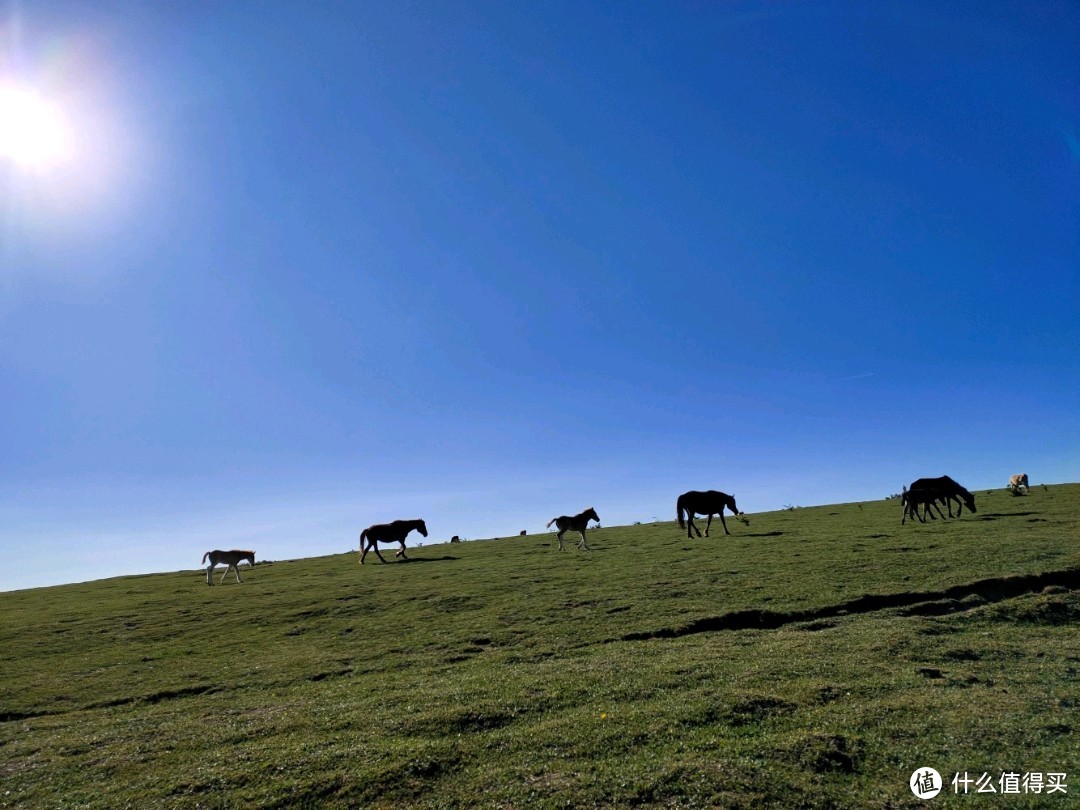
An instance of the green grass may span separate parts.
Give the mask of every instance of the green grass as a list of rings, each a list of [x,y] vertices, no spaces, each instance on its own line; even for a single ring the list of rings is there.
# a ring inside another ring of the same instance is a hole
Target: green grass
[[[921,806],[906,786],[912,770],[927,765],[943,773],[1069,772],[1069,797],[989,797],[1004,807],[1064,806],[1080,792],[1077,723],[1080,694],[1080,484],[1033,488],[1025,499],[1003,490],[977,493],[979,512],[953,521],[901,526],[898,500],[753,514],[749,527],[729,518],[732,535],[688,540],[673,522],[601,529],[588,535],[593,552],[553,550],[551,535],[413,548],[414,562],[358,565],[356,553],[244,567],[244,582],[207,588],[203,571],[131,577],[0,595],[0,807],[594,806]],[[933,803],[968,807],[984,798],[941,794]]]

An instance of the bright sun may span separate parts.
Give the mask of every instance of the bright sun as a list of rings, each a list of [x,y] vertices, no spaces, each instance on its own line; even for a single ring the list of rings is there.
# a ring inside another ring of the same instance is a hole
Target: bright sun
[[[73,156],[73,137],[70,124],[60,105],[43,97],[32,90],[8,84],[0,84],[0,161],[10,160],[23,169],[42,170],[64,163]]]

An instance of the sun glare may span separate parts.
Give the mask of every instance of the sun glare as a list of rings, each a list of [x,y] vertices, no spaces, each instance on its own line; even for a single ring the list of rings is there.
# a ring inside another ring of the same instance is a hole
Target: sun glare
[[[9,160],[21,168],[35,170],[45,170],[68,161],[73,156],[73,137],[70,124],[60,105],[27,88],[0,84],[0,161]]]

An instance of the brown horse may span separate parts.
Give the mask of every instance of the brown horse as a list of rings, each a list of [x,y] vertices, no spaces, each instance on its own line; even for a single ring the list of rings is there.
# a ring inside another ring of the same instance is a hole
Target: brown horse
[[[586,528],[590,519],[600,523],[599,517],[592,507],[574,516],[561,516],[554,518],[546,524],[549,529],[553,523],[557,526],[558,532],[557,537],[560,550],[564,550],[563,535],[568,531],[576,531],[581,537],[578,547],[589,551],[586,540]]]
[[[728,509],[736,516],[745,514],[738,510],[734,497],[718,491],[689,491],[679,496],[677,500],[677,518],[681,529],[686,527],[688,538],[692,538],[691,529],[697,533],[698,537],[702,536],[693,519],[696,514],[709,516],[704,536],[708,537],[713,515],[719,515],[725,534],[731,534],[728,530],[724,516],[724,508]],[[689,518],[684,522],[684,511]]]
[[[390,543],[395,542],[400,543],[401,547],[399,551],[395,552],[396,557],[408,559],[405,553],[405,538],[414,529],[418,530],[425,538],[429,535],[425,522],[421,519],[416,520],[399,520],[386,524],[377,524],[369,527],[361,532],[360,539],[360,563],[364,565],[364,559],[368,550],[373,549],[381,561],[385,563],[377,546],[378,542]]]
[[[255,552],[248,550],[213,550],[205,553],[201,563],[206,563],[208,556],[210,561],[207,571],[207,585],[213,585],[212,573],[217,564],[227,564],[219,583],[223,581],[230,568],[234,571],[238,582],[243,582],[239,574],[238,563],[246,560],[250,565],[255,566]]]

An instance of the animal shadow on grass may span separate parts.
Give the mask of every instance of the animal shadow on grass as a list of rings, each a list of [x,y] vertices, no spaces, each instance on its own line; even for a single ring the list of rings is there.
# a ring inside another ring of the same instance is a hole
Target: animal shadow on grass
[[[980,517],[981,520],[994,520],[1005,517],[1024,517],[1037,514],[1036,512],[1028,511],[1026,512],[1004,513],[989,513],[985,514]]]
[[[400,563],[422,563],[446,561],[455,561],[461,558],[449,555],[444,555],[440,557],[415,557],[400,559],[397,561]]]
[[[743,534],[738,535],[744,537],[774,537],[783,535],[785,533],[782,531],[773,531],[769,532],[751,533]]]

